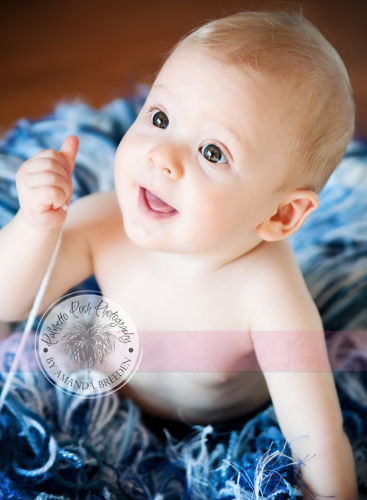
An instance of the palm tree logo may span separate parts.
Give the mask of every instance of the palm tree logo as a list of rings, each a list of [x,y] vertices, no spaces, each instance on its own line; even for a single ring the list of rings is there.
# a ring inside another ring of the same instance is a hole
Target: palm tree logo
[[[117,340],[116,336],[110,331],[109,325],[103,324],[98,320],[89,322],[82,320],[76,324],[72,325],[62,338],[62,343],[70,361],[79,364],[82,370],[87,369],[88,373],[88,378],[90,378],[90,373],[97,362],[101,365],[105,364],[110,354],[115,351],[115,344]]]

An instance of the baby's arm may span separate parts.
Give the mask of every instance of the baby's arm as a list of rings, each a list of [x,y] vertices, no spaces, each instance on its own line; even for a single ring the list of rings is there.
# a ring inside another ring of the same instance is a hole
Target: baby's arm
[[[349,441],[343,430],[343,423],[332,376],[330,372],[266,372],[265,375],[278,420],[284,436],[290,444],[294,458],[302,460],[301,473],[301,479],[315,495],[314,497],[303,487],[305,498],[310,499],[322,497],[329,497],[342,500],[354,500],[358,499],[353,457]]]
[[[52,275],[39,312],[43,311],[66,291],[92,273],[92,266],[87,243],[81,227],[82,223],[77,216],[80,211],[77,203],[72,204],[68,212],[61,208],[65,205],[69,205],[72,193],[71,177],[78,148],[78,139],[74,136],[68,136],[59,152],[52,150],[42,151],[23,164],[17,173],[16,180],[20,206],[18,213],[0,232],[0,321],[19,321],[27,318],[43,277],[46,271],[57,242],[62,225],[64,222],[61,243]]]
[[[306,499],[318,498],[324,496],[342,500],[354,500],[358,498],[354,463],[350,444],[344,432],[341,412],[334,382],[328,359],[322,324],[317,310],[306,288],[293,256],[290,253],[287,257],[287,266],[283,267],[281,257],[275,266],[264,266],[261,271],[262,277],[266,282],[268,292],[261,296],[252,326],[252,338],[259,363],[264,373],[282,432],[290,444],[294,456],[305,463],[301,467],[301,478],[307,486],[303,488]],[[307,487],[316,494],[316,498],[307,491]]]

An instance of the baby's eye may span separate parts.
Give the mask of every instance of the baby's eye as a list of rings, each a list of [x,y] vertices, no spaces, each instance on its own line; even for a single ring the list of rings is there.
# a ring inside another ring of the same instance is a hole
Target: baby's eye
[[[154,126],[164,129],[168,127],[169,121],[167,116],[164,112],[160,111],[156,111],[152,116],[151,120]]]
[[[215,163],[228,163],[228,161],[226,157],[219,147],[214,144],[208,144],[199,149],[201,153],[208,161]]]

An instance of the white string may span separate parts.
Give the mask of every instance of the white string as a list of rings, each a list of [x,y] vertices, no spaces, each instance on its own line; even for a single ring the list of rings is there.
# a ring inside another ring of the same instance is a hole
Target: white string
[[[50,261],[49,265],[41,283],[30,313],[19,345],[8,375],[2,390],[0,400],[0,412],[1,414],[2,407],[17,368],[28,337],[32,326],[36,317],[39,307],[49,280],[52,269],[60,246],[62,230],[61,229],[58,240]]]

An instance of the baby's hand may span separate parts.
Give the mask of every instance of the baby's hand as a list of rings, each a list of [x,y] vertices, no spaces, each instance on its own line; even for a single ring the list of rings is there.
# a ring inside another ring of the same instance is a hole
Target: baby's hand
[[[73,188],[71,178],[79,145],[79,141],[76,136],[70,135],[64,140],[59,152],[51,149],[41,151],[22,164],[16,175],[16,183],[20,205],[20,212],[28,225],[36,231],[44,233],[52,232],[63,224],[66,217],[66,211],[71,199]]]

